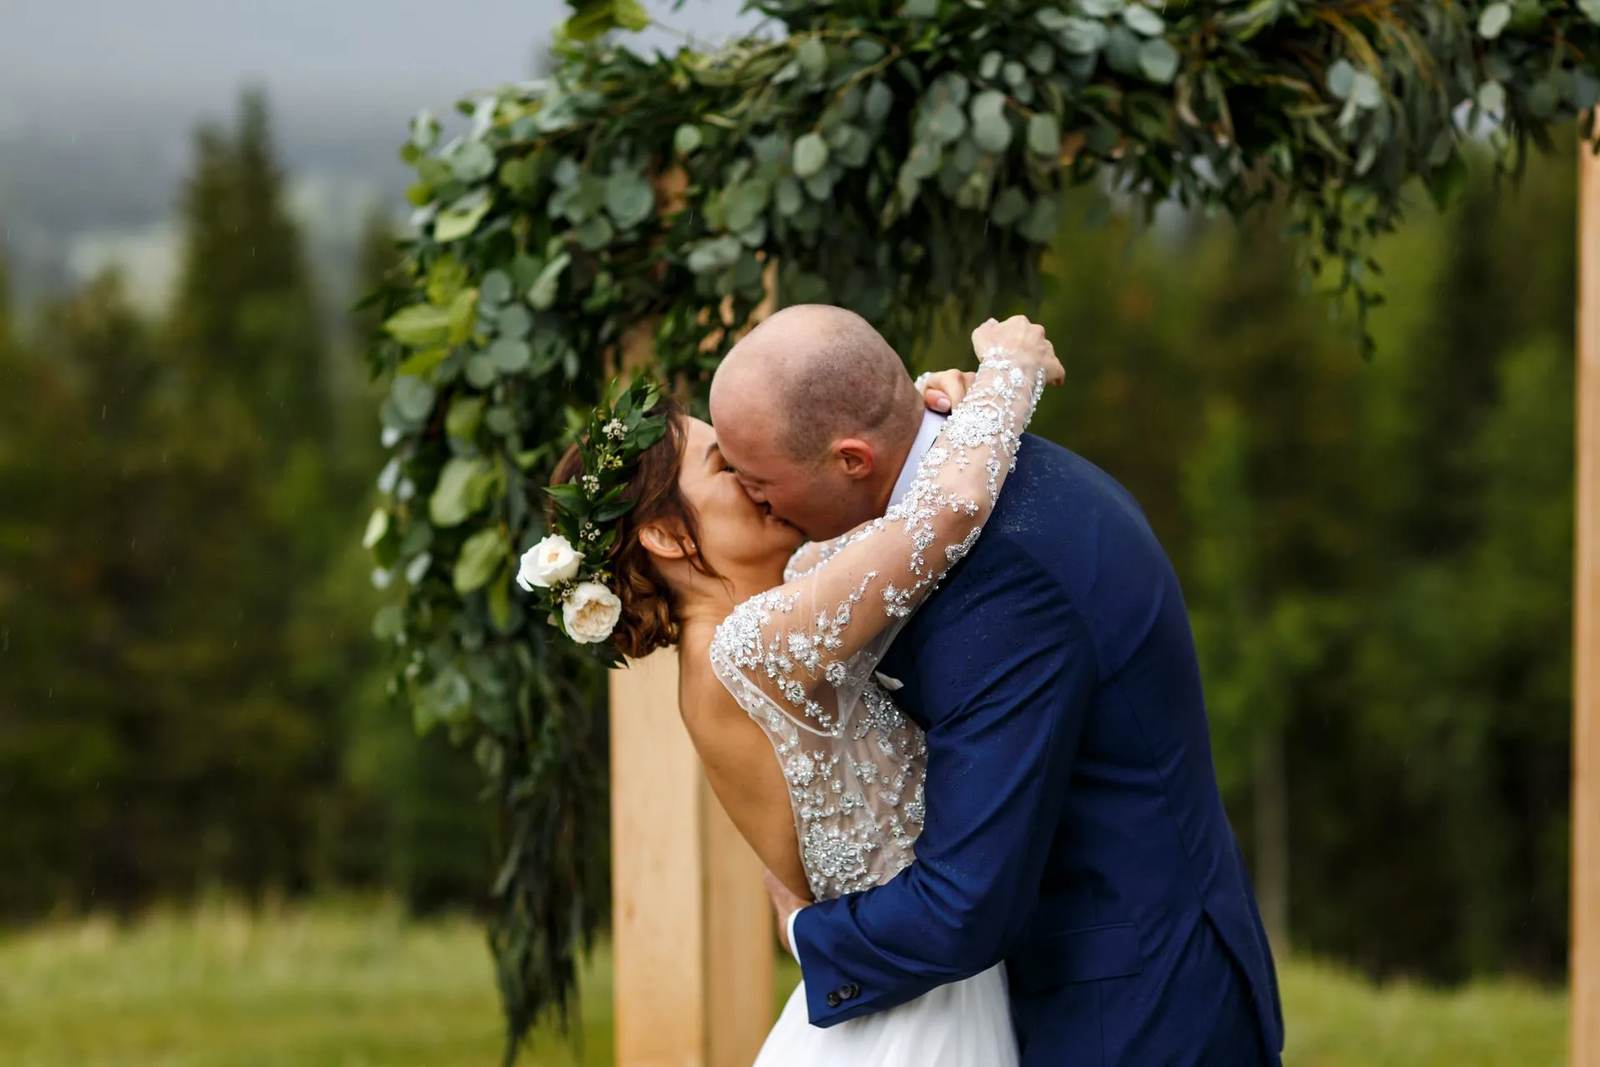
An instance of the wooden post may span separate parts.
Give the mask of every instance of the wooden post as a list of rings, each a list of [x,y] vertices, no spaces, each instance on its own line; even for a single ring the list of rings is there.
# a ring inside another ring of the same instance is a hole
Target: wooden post
[[[1570,1063],[1575,1067],[1600,1067],[1600,163],[1584,141],[1579,148],[1577,343],[1577,431],[1575,568],[1571,896],[1569,977],[1571,1022]]]
[[[761,863],[740,837],[711,792],[678,712],[678,665],[675,651],[665,650],[611,673],[611,728],[615,1062],[620,1067],[745,1067],[752,1062],[773,1019],[774,939],[770,905],[761,884]]]
[[[712,794],[678,711],[678,662],[676,650],[664,650],[610,673],[615,1062],[618,1067],[749,1067],[773,1021],[775,924],[761,880],[762,866]],[[635,367],[650,360],[656,322],[642,322],[625,338],[622,364]],[[677,177],[658,184],[658,195],[669,200],[681,192]],[[773,305],[770,297],[754,315],[763,318]],[[771,264],[766,271],[769,295],[775,289]]]

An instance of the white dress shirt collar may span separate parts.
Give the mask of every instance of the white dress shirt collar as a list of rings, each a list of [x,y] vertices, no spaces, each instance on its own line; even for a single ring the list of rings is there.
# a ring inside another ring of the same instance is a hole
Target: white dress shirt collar
[[[899,504],[908,492],[919,468],[922,457],[934,444],[947,416],[928,410],[924,410],[922,421],[916,438],[893,488],[889,501],[890,508]]]

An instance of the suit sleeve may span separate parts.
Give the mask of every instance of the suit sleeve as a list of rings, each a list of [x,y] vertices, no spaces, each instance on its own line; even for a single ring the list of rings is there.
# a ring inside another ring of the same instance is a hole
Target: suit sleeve
[[[931,625],[917,628],[915,671],[929,728],[925,821],[913,864],[884,886],[806,907],[796,917],[792,936],[805,974],[810,1021],[821,1027],[902,1004],[937,986],[978,974],[1001,961],[1032,912],[1098,672],[1088,626],[1057,585],[1030,557],[1007,546],[1005,551],[976,554],[944,595]]]

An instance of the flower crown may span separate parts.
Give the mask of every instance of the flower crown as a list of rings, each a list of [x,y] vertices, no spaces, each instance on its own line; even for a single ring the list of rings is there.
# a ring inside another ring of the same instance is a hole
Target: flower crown
[[[619,389],[619,380],[614,380],[575,437],[581,460],[581,474],[569,483],[546,488],[552,500],[551,533],[521,556],[517,582],[524,590],[541,595],[549,610],[548,621],[580,644],[599,644],[608,640],[621,616],[621,601],[611,586],[612,576],[605,564],[618,536],[616,521],[633,508],[633,502],[623,498],[632,468],[641,454],[664,438],[668,428],[666,415],[650,414],[661,398],[660,385],[643,373],[636,373],[626,389]]]

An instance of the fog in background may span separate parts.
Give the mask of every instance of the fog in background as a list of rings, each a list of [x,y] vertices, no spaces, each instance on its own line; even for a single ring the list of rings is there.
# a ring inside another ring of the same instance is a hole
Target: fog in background
[[[446,112],[460,96],[537,74],[553,28],[569,11],[559,0],[466,0],[450,5],[416,0],[6,0],[0,20],[0,251],[10,262],[18,302],[79,283],[109,264],[124,266],[134,299],[152,310],[166,298],[174,268],[174,194],[190,161],[194,128],[204,120],[231,121],[242,87],[263,86],[272,102],[280,153],[291,175],[293,212],[306,231],[315,267],[326,279],[345,279],[360,225],[374,203],[400,207],[409,172],[395,157],[409,117],[421,107]],[[756,26],[734,0],[688,0],[677,12],[664,0],[647,0],[646,6],[673,28],[713,41]],[[630,47],[672,50],[679,39],[654,29],[630,39]]]

